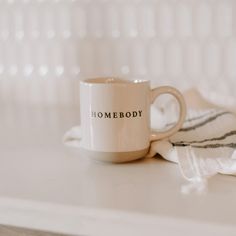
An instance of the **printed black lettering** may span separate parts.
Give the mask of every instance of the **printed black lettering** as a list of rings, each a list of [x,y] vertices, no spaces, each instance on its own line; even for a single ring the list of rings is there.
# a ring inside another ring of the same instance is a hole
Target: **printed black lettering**
[[[105,112],[105,118],[111,118],[111,113],[109,112]]]
[[[136,110],[138,111],[118,112],[99,112],[91,111],[91,117],[94,118],[109,118],[109,119],[113,118],[117,119],[115,118],[132,118],[130,117],[135,118],[140,117],[142,116],[142,112],[144,111],[140,110]]]
[[[132,112],[133,117],[137,117],[138,113],[135,111]]]
[[[120,114],[120,118],[124,118],[124,113],[122,112],[118,113]]]
[[[91,116],[96,118],[96,112],[92,111]]]
[[[128,118],[132,117],[131,116],[131,112],[126,112],[125,116]]]
[[[97,115],[100,119],[101,118],[103,117],[103,113],[102,112],[98,112]]]
[[[142,115],[142,110],[141,110],[139,111],[138,111],[140,118]]]

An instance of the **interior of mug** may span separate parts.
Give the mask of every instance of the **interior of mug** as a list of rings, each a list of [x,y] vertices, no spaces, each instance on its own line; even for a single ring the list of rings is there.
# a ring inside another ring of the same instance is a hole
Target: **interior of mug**
[[[94,78],[91,78],[85,79],[81,82],[95,84],[127,84],[140,83],[149,82],[146,80],[136,79],[134,80],[130,80],[117,77],[98,77]]]

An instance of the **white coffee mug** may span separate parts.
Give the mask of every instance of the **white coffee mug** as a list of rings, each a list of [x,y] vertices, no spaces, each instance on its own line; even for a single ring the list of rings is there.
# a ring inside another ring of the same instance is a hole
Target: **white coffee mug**
[[[186,108],[184,99],[180,92],[174,88],[167,86],[159,87],[151,90],[149,81],[143,80],[139,80],[131,81],[118,78],[108,77],[101,78],[92,78],[81,81],[80,86],[80,105],[81,127],[82,133],[81,148],[88,156],[98,160],[113,162],[125,162],[130,161],[144,157],[148,152],[151,141],[162,139],[172,135],[180,129],[184,121],[186,113]],[[150,125],[150,106],[159,95],[168,93],[174,96],[178,101],[180,109],[180,113],[178,121],[175,126],[164,132],[151,132]]]

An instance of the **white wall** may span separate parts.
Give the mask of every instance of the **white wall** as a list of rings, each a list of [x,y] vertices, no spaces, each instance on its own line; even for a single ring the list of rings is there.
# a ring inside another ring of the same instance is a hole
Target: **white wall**
[[[184,89],[197,85],[209,87],[217,92],[234,96],[234,90],[236,86],[236,13],[236,1],[230,0],[75,0],[0,0],[0,100],[7,102],[69,104],[76,103],[78,95],[78,80],[85,77],[104,75],[115,75],[127,77],[131,79],[139,77],[152,80],[152,85],[169,84]]]

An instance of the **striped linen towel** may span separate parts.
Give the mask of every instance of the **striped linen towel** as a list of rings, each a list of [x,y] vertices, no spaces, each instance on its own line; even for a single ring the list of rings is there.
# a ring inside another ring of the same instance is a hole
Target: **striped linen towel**
[[[178,163],[182,174],[192,184],[183,186],[183,192],[191,191],[191,189],[201,192],[207,189],[207,178],[208,178],[218,173],[231,175],[236,174],[236,158],[235,154],[236,144],[236,117],[234,113],[224,110],[215,108],[213,109],[199,111],[193,110],[188,110],[187,117],[183,126],[177,133],[167,139],[158,141],[152,142],[148,157],[159,157],[155,154],[161,155],[166,160]],[[167,128],[170,125],[166,125]]]
[[[235,106],[227,109],[219,107],[210,103],[196,90],[192,90],[185,93],[185,97],[188,108],[186,119],[182,128],[174,135],[164,140],[156,141],[151,143],[150,151],[147,157],[158,157],[157,153],[167,160],[178,163],[182,175],[191,183],[183,186],[182,191],[185,193],[192,191],[204,192],[207,188],[207,179],[212,176],[218,173],[224,174],[235,175],[236,171],[236,115],[232,110]],[[160,109],[153,109],[152,116],[152,127],[155,126],[155,120],[163,120],[162,126],[167,128],[174,123],[167,120],[170,118],[176,117],[178,113],[175,105],[172,101],[163,108],[164,112],[160,112]]]
[[[235,175],[236,173],[236,114],[230,111],[220,108],[209,103],[200,96],[198,92],[194,91],[194,92],[187,92],[185,95],[188,107],[187,117],[183,126],[176,134],[164,140],[155,141],[151,143],[149,152],[147,157],[152,157],[159,158],[160,156],[169,161],[177,163],[184,178],[188,180],[190,184],[184,185],[181,190],[185,193],[192,191],[203,192],[207,189],[207,179],[217,173]],[[171,103],[166,103],[166,109],[162,107],[152,107],[151,120],[152,128],[156,129],[161,127],[166,129],[175,123],[167,119],[175,119],[178,114],[175,103],[171,101]],[[74,127],[65,135],[64,142],[66,145],[78,147],[78,139],[80,139],[80,131],[79,127]],[[158,128],[156,125],[158,119]]]

